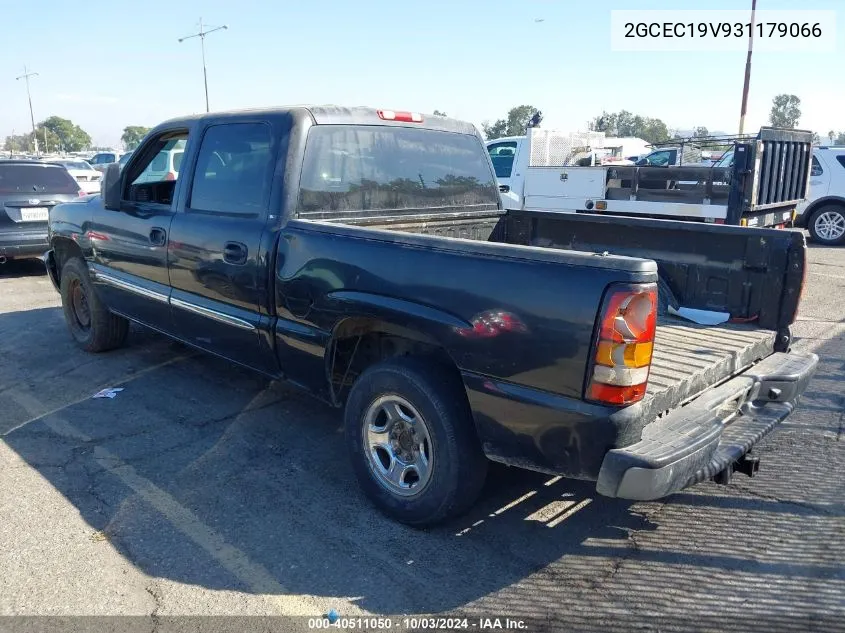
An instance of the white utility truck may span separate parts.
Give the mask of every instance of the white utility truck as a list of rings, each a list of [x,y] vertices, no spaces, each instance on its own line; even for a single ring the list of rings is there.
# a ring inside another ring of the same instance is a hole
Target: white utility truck
[[[756,137],[735,142],[732,149],[735,159],[729,166],[689,165],[672,166],[612,164],[595,165],[596,149],[606,146],[605,134],[596,132],[569,133],[529,127],[526,136],[498,138],[487,142],[505,208],[512,210],[594,213],[709,222],[751,226],[789,226],[794,219],[796,207],[807,197],[813,135],[809,131],[762,128]]]

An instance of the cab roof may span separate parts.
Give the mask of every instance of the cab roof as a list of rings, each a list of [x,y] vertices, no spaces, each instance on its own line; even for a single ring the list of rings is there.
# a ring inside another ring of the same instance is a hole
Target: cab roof
[[[247,118],[257,116],[273,116],[286,115],[309,118],[312,124],[321,125],[376,125],[424,128],[465,134],[478,135],[477,130],[473,124],[455,119],[429,114],[421,114],[422,122],[386,120],[379,115],[382,110],[375,108],[363,106],[348,107],[331,105],[295,105],[277,107],[221,111],[174,118],[164,122],[160,125],[172,126],[182,124],[188,125],[196,122],[211,121],[219,122],[228,118]]]

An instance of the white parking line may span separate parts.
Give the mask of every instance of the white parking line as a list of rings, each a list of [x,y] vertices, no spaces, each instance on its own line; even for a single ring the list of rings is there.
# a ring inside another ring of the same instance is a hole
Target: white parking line
[[[322,615],[322,609],[313,597],[303,594],[295,594],[286,589],[264,566],[253,560],[243,551],[227,542],[221,535],[206,524],[170,494],[139,474],[134,468],[106,449],[98,446],[94,450],[94,456],[99,465],[116,477],[164,517],[177,529],[206,552],[209,556],[268,604],[269,609],[276,615]],[[43,407],[35,397],[20,390],[8,394],[33,417],[17,429],[37,419],[59,435],[85,442],[93,440],[57,413],[74,403],[42,413]],[[344,600],[343,609],[344,616],[360,616],[368,613],[353,603]],[[259,393],[244,409],[248,411],[252,403],[263,394]],[[144,370],[150,371],[175,360]],[[79,402],[91,396],[75,401]]]

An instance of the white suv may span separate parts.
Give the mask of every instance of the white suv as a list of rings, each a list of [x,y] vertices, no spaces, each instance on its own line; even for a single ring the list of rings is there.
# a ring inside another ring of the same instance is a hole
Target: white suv
[[[845,244],[845,147],[814,147],[810,180],[810,186],[807,199],[798,208],[797,225],[808,229],[813,240],[821,244],[832,245]]]

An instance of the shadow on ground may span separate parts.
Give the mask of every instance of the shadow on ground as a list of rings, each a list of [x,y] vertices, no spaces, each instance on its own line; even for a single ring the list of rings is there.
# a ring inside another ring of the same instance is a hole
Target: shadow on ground
[[[733,629],[747,631],[834,630],[845,615],[842,450],[842,341],[829,341],[820,370],[802,409],[759,451],[765,462],[760,476],[727,488],[704,483],[663,503],[630,504],[595,496],[593,485],[494,466],[481,501],[467,516],[439,528],[420,532],[394,523],[374,511],[356,487],[343,445],[339,413],[252,373],[193,351],[144,330],[133,331],[129,348],[89,357],[72,346],[57,308],[0,315],[0,400],[3,440],[65,496],[100,537],[148,575],[215,589],[337,597],[340,606],[349,598],[368,611],[387,614],[455,612],[547,618],[549,627],[596,631]],[[90,395],[104,386],[125,387],[114,400],[90,399]]]
[[[21,277],[46,276],[46,271],[43,263],[37,259],[19,259],[15,260],[9,260],[0,266],[0,278],[12,278]]]

